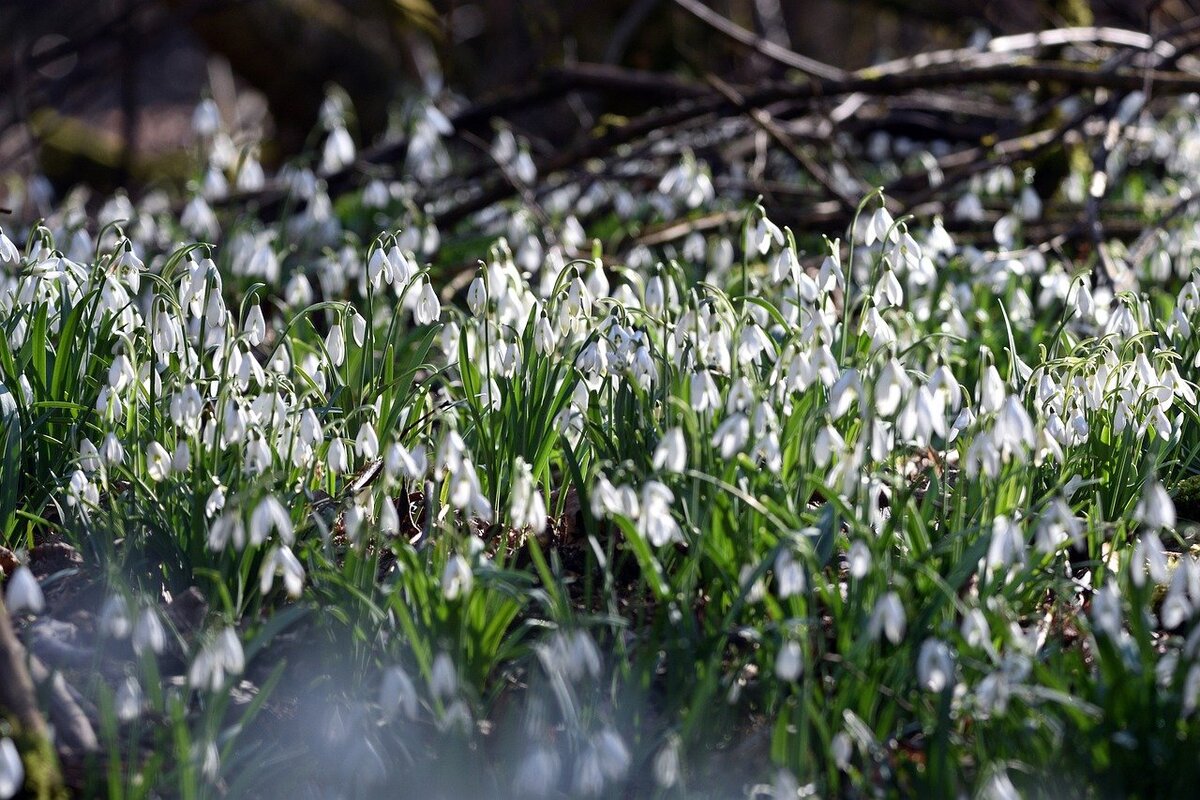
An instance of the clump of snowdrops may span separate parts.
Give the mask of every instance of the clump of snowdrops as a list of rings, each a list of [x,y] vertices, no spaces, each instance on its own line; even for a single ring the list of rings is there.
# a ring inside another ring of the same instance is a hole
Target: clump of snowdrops
[[[405,210],[406,225],[356,245],[323,195],[319,176],[354,159],[353,144],[332,105],[320,165],[284,176],[307,203],[285,221],[224,230],[208,200],[263,183],[256,160],[233,158],[202,106],[196,126],[214,140],[202,183],[176,220],[166,206],[112,199],[94,229],[74,206],[0,245],[0,407],[5,445],[0,497],[2,540],[20,554],[50,534],[74,544],[108,599],[97,612],[98,636],[130,643],[125,678],[97,688],[106,758],[93,779],[112,796],[268,794],[391,796],[437,789],[449,796],[798,796],[811,793],[964,794],[1178,793],[1199,778],[1200,570],[1181,489],[1200,471],[1197,322],[1200,288],[1186,245],[1166,239],[1126,286],[1036,250],[999,252],[959,246],[939,220],[894,219],[877,193],[865,199],[847,236],[806,252],[756,204],[731,233],[692,237],[670,258],[607,258],[570,216],[547,251],[519,212],[489,247],[457,304],[429,263],[440,233]],[[660,205],[712,202],[711,178],[690,157],[662,184]],[[50,612],[40,583],[22,566],[7,581],[8,608],[29,627]],[[201,627],[182,630],[161,607],[194,586],[208,602]],[[405,208],[405,187],[374,182],[360,194],[363,209]],[[8,738],[0,740],[0,797],[20,786],[21,758]],[[527,171],[519,145],[500,136],[496,155]],[[437,154],[436,116],[418,117],[429,152]],[[1005,237],[1018,236],[1029,197],[1006,218]]]

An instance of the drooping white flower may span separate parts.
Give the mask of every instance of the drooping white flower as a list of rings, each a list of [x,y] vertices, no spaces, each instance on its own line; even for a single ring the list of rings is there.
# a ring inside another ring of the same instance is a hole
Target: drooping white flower
[[[954,657],[948,645],[939,639],[931,638],[923,642],[918,655],[917,666],[917,672],[918,680],[922,687],[931,692],[938,693],[952,685],[954,677]]]
[[[10,613],[16,615],[28,613],[37,614],[41,613],[45,607],[45,600],[40,585],[30,569],[24,565],[20,565],[9,577],[5,594],[5,603]]]
[[[171,472],[172,461],[171,456],[162,445],[154,441],[147,446],[146,455],[146,467],[148,476],[155,482],[160,482],[169,476]]]
[[[531,467],[518,455],[514,469],[515,474],[511,495],[510,515],[513,526],[518,530],[529,528],[533,533],[538,534],[545,530],[547,522],[547,513],[542,494],[535,484]]]
[[[790,639],[781,646],[775,662],[775,674],[781,681],[792,682],[798,679],[802,673],[803,665],[802,651],[799,643]]]
[[[682,533],[671,512],[671,507],[674,502],[674,495],[668,487],[657,481],[648,481],[643,487],[641,498],[641,511],[638,521],[639,532],[654,546],[659,547],[674,541],[682,541]]]
[[[0,740],[0,800],[9,800],[14,797],[24,784],[25,774],[20,755],[13,740],[3,736]]]
[[[283,544],[291,546],[294,539],[292,522],[289,514],[282,504],[274,495],[268,494],[257,505],[251,515],[249,531],[251,544],[260,545],[267,540],[271,533],[276,533]]]
[[[653,467],[668,473],[682,473],[686,467],[687,461],[687,450],[682,428],[677,426],[668,430],[660,440],[653,454],[652,463]]]
[[[282,576],[286,593],[292,600],[300,597],[303,587],[305,571],[297,558],[287,545],[273,547],[264,560],[260,572],[260,592],[265,595],[270,591],[276,575]]]
[[[448,560],[442,574],[441,581],[441,587],[443,595],[447,600],[453,600],[470,592],[474,577],[470,564],[462,555],[456,554]]]
[[[899,596],[895,591],[889,591],[879,598],[869,619],[867,633],[873,641],[877,641],[881,633],[893,644],[898,644],[903,638],[906,626],[905,612]]]
[[[1174,503],[1163,485],[1155,478],[1146,483],[1142,496],[1134,512],[1135,518],[1152,530],[1171,529],[1176,526],[1176,512]]]

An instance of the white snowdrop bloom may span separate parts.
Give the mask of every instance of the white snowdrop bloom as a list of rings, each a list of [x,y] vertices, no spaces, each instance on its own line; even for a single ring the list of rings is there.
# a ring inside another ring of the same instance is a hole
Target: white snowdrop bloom
[[[13,740],[4,736],[0,741],[0,800],[9,800],[17,795],[24,784],[25,774],[20,755]]]
[[[467,295],[467,300],[468,306],[472,313],[478,316],[482,314],[485,309],[487,302],[487,286],[481,275],[477,275],[472,281],[468,288]]]
[[[202,98],[193,111],[191,122],[193,132],[199,137],[211,137],[219,131],[221,126],[220,111],[215,101],[211,98]]]
[[[1015,396],[1009,396],[1004,402],[1001,410],[996,419],[993,431],[994,443],[1004,456],[1031,450],[1036,443],[1032,421],[1019,399]]]
[[[749,439],[750,433],[750,421],[743,413],[736,413],[722,421],[712,436],[712,445],[720,452],[722,459],[730,459],[738,452],[742,451]]]
[[[1139,587],[1144,586],[1147,572],[1155,585],[1162,585],[1167,582],[1168,574],[1168,563],[1165,549],[1160,539],[1156,533],[1150,531],[1142,534],[1138,539],[1133,551],[1130,562],[1131,576],[1134,585]]]
[[[78,464],[80,469],[89,474],[93,474],[101,469],[102,463],[99,452],[90,439],[84,438],[80,444]]]
[[[1022,800],[1021,795],[1004,769],[998,769],[991,774],[981,788],[979,796],[982,800]]]
[[[632,762],[632,758],[627,745],[621,736],[611,726],[605,726],[593,737],[592,741],[601,771],[608,780],[615,781],[622,779],[628,772]]]
[[[205,516],[211,519],[214,515],[223,509],[225,505],[225,487],[218,484],[210,493],[206,499],[205,506]]]
[[[720,406],[720,394],[711,373],[707,370],[702,369],[691,374],[689,386],[691,407],[696,411],[702,413],[710,410],[714,410]]]
[[[473,584],[474,576],[470,565],[462,555],[456,554],[447,561],[441,577],[441,589],[444,597],[448,600],[454,600],[459,597],[469,594]]]
[[[431,670],[429,684],[430,692],[435,696],[444,700],[452,698],[458,689],[458,672],[451,657],[445,652],[440,652],[435,658]]]
[[[335,367],[340,367],[344,361],[346,352],[346,348],[344,332],[339,321],[332,326],[325,339],[325,347],[331,364]]]
[[[188,683],[193,687],[214,692],[221,690],[227,677],[241,674],[245,667],[245,657],[240,639],[233,628],[226,627],[214,635],[210,635],[193,660],[188,672]]]
[[[419,700],[415,684],[404,669],[398,665],[391,667],[384,671],[380,684],[378,701],[384,720],[391,720],[401,711],[408,720],[415,720],[419,712]]]
[[[799,643],[794,640],[788,640],[781,647],[775,661],[775,672],[777,677],[784,682],[792,682],[798,679],[802,673],[803,665],[802,651]]]
[[[99,628],[102,635],[115,639],[123,639],[131,635],[133,625],[128,604],[125,598],[119,594],[113,594],[106,599],[99,612]]]
[[[785,241],[782,230],[764,215],[760,217],[754,225],[747,228],[746,252],[755,252],[764,255],[769,251],[773,243],[777,246],[783,246]]]
[[[129,723],[141,715],[144,698],[140,683],[132,676],[128,676],[119,683],[113,700],[116,716],[122,722]]]
[[[895,359],[889,359],[881,369],[875,384],[875,396],[876,408],[879,414],[884,417],[890,417],[894,415],[904,397],[912,386],[911,380],[900,363]]]
[[[894,219],[885,207],[881,206],[873,212],[866,225],[864,233],[864,243],[869,246],[877,242],[882,244],[888,241],[895,241],[898,236],[897,230],[894,226]]]
[[[1093,594],[1091,612],[1093,624],[1097,630],[1105,633],[1114,639],[1120,638],[1122,631],[1122,602],[1113,581],[1107,581],[1102,587]]]
[[[1076,517],[1065,500],[1059,496],[1050,504],[1040,518],[1035,534],[1035,548],[1042,553],[1052,553],[1068,542],[1079,547],[1083,542],[1083,521]]]
[[[359,429],[355,442],[355,451],[362,458],[368,460],[372,460],[378,456],[379,450],[379,441],[373,425],[368,422],[362,424]]]
[[[1025,563],[1026,542],[1024,534],[1019,524],[1007,516],[1001,515],[993,519],[991,536],[986,558],[986,563],[989,573],[1003,567],[1020,566]]]
[[[0,267],[2,267],[7,271],[14,272],[19,265],[21,260],[21,255],[19,250],[10,238],[0,228]]]
[[[367,521],[369,516],[368,509],[356,498],[344,512],[342,519],[345,532],[347,537],[354,546],[360,543],[364,525]]]
[[[305,570],[290,548],[286,545],[272,547],[262,565],[260,573],[260,591],[264,596],[271,590],[276,576],[282,576],[285,589],[288,596],[293,599],[299,598],[302,592],[305,575]]]
[[[1176,524],[1176,511],[1174,503],[1163,485],[1155,478],[1146,483],[1142,496],[1134,512],[1134,518],[1152,530],[1173,529]]]
[[[137,617],[132,630],[131,640],[135,653],[141,655],[148,652],[158,654],[162,653],[166,644],[166,634],[160,618],[155,610],[150,608],[145,608]]]
[[[1185,556],[1177,565],[1173,573],[1166,593],[1163,599],[1159,615],[1163,627],[1168,630],[1176,629],[1192,616],[1193,608],[1188,589],[1191,575],[1195,570],[1195,562]]]
[[[120,354],[113,360],[108,372],[108,384],[113,392],[121,392],[136,381],[136,373],[130,360],[125,354]]]
[[[846,555],[850,577],[861,579],[867,575],[870,569],[872,561],[871,551],[865,542],[861,540],[856,540],[851,545]]]
[[[30,569],[23,565],[18,567],[9,577],[5,593],[5,604],[9,612],[14,615],[29,613],[34,614],[40,614],[45,608],[45,600],[40,585]]]
[[[881,596],[876,604],[869,620],[867,634],[874,641],[878,641],[881,632],[892,644],[898,644],[903,638],[906,626],[905,612],[898,594],[894,591],[890,591]]]
[[[858,398],[862,388],[859,374],[856,369],[852,368],[845,371],[832,386],[829,391],[828,409],[831,419],[839,419],[849,411],[851,406]]]
[[[321,171],[327,174],[336,172],[352,163],[356,155],[356,149],[352,138],[344,126],[339,125],[331,130],[323,146],[321,162]]]
[[[330,443],[327,454],[327,465],[330,471],[335,474],[344,474],[349,470],[348,455],[344,440],[339,437],[335,437]]]
[[[398,442],[394,442],[385,450],[384,457],[385,469],[389,476],[394,478],[402,476],[410,480],[415,480],[421,478],[427,470],[427,461],[424,447],[420,445],[415,446],[412,450],[408,450]]]
[[[992,647],[990,627],[982,610],[978,608],[971,608],[963,617],[960,629],[961,634],[969,647],[976,648],[983,648],[990,651]]]
[[[977,396],[979,407],[981,413],[993,413],[999,411],[1007,395],[1005,384],[994,365],[989,365],[982,376]]]
[[[885,269],[873,293],[872,298],[878,308],[883,309],[902,306],[904,300],[904,293],[899,281],[892,269]]]
[[[422,278],[422,287],[417,297],[416,304],[413,311],[413,319],[416,325],[429,325],[437,322],[440,317],[441,311],[440,301],[430,282]]]
[[[820,468],[826,468],[834,459],[835,455],[839,455],[846,450],[846,444],[841,435],[831,425],[824,425],[818,431],[814,440],[813,451],[813,457],[815,465]]]
[[[561,768],[558,754],[551,747],[535,746],[522,758],[514,778],[514,790],[516,794],[537,797],[549,796],[558,786]]]
[[[928,446],[933,435],[946,436],[945,412],[939,401],[940,396],[935,394],[926,386],[921,386],[910,397],[897,419],[897,429],[904,440],[913,442],[920,446]]]
[[[244,547],[246,536],[245,527],[240,515],[235,512],[226,511],[215,518],[209,527],[207,541],[208,547],[215,552],[221,552],[229,542],[239,551]]]
[[[774,564],[774,569],[777,592],[780,599],[785,599],[794,595],[803,593],[806,589],[807,579],[803,563],[790,548],[784,548],[777,554]]]
[[[660,482],[651,480],[644,484],[641,496],[641,511],[637,521],[638,530],[653,546],[660,547],[671,542],[683,542],[682,533],[670,510],[675,498],[670,489]]]
[[[266,325],[261,306],[255,303],[247,314],[244,326],[247,339],[252,346],[257,346],[263,342],[266,332]]]
[[[160,482],[169,476],[171,472],[171,456],[162,445],[153,440],[147,447],[145,456],[147,473],[154,482]]]
[[[947,643],[935,638],[930,638],[923,642],[918,654],[917,667],[917,675],[919,684],[929,692],[939,693],[954,684],[954,657]]]
[[[656,274],[647,281],[644,293],[643,307],[650,314],[654,316],[660,316],[663,311],[666,293],[663,279],[660,274]]]
[[[679,781],[681,768],[680,759],[681,739],[673,733],[668,735],[667,739],[657,753],[653,761],[653,773],[657,784],[665,789],[673,787]]]
[[[510,516],[514,527],[518,530],[529,528],[535,535],[544,531],[547,523],[547,512],[541,492],[537,487],[534,481],[531,467],[518,455],[514,469],[515,473],[511,496]]]
[[[258,545],[266,541],[272,533],[276,533],[283,544],[289,546],[294,542],[293,526],[289,513],[274,495],[266,495],[257,505],[251,515],[249,531],[251,544]]]
[[[383,285],[392,283],[394,278],[394,267],[384,247],[379,246],[372,252],[367,265],[367,278],[373,288],[378,289]]]
[[[652,459],[652,464],[655,469],[670,473],[681,473],[685,470],[687,463],[687,448],[682,428],[677,426],[670,429],[663,435],[655,449]]]

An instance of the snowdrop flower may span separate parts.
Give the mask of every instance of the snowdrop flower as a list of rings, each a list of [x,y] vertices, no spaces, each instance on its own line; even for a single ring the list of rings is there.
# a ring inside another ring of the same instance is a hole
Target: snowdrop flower
[[[214,635],[210,636],[193,660],[188,672],[189,686],[214,692],[219,691],[224,685],[227,676],[240,675],[245,666],[245,657],[241,642],[235,630],[227,627]]]
[[[678,735],[672,733],[668,736],[666,741],[655,756],[653,763],[653,771],[656,781],[661,788],[670,788],[678,782],[680,775],[680,751],[682,743]]]
[[[130,722],[141,715],[143,703],[143,695],[141,687],[137,680],[132,676],[128,676],[119,684],[114,697],[114,708],[117,718],[122,722]]]
[[[160,482],[169,476],[171,472],[171,456],[159,442],[154,441],[149,444],[146,451],[146,465],[147,473],[153,481]]]
[[[512,490],[510,514],[514,527],[519,530],[528,528],[535,534],[540,534],[546,528],[547,516],[545,504],[540,491],[534,483],[531,467],[518,455],[515,466],[515,478]]]
[[[879,598],[868,622],[867,635],[873,641],[878,641],[881,633],[893,644],[898,644],[903,638],[906,626],[905,612],[898,594],[893,591],[886,593]]]
[[[292,522],[289,513],[274,495],[267,495],[258,504],[252,513],[250,521],[250,542],[256,546],[265,542],[272,532],[276,533],[283,544],[290,546],[294,539]]]
[[[850,576],[856,579],[861,579],[868,574],[872,561],[871,551],[865,542],[857,540],[851,544],[847,554],[847,559]]]
[[[145,608],[138,616],[133,626],[131,640],[135,653],[141,655],[148,652],[158,654],[162,653],[166,644],[166,637],[163,625],[156,611],[150,608]]]
[[[430,690],[432,694],[443,699],[449,699],[456,693],[458,686],[458,675],[454,664],[448,653],[440,652],[435,658],[431,669],[430,684]]]
[[[931,692],[938,693],[952,685],[954,674],[954,657],[947,644],[937,639],[931,638],[923,642],[918,655],[917,666],[917,672],[918,680],[922,687]]]
[[[682,429],[677,426],[668,430],[660,440],[653,454],[652,464],[655,469],[670,473],[682,473],[686,467],[687,461],[687,449]]]
[[[558,755],[552,748],[536,745],[521,761],[514,778],[514,791],[519,795],[526,795],[534,797],[542,797],[550,795],[558,784],[561,769]]]
[[[1152,581],[1157,585],[1162,585],[1167,582],[1168,572],[1168,563],[1165,549],[1157,534],[1151,531],[1143,533],[1139,538],[1133,551],[1130,563],[1131,577],[1134,585],[1139,587],[1144,586],[1147,570]]]
[[[438,321],[441,313],[440,301],[431,284],[426,280],[422,279],[422,287],[417,298],[413,313],[414,322],[418,325],[429,325]]]
[[[1134,512],[1134,517],[1152,530],[1173,529],[1176,524],[1176,511],[1173,501],[1161,483],[1156,479],[1149,480],[1143,490],[1143,494]]]
[[[235,548],[240,551],[244,547],[246,536],[244,524],[240,515],[234,512],[226,511],[215,518],[209,527],[207,542],[208,547],[215,552],[221,552],[228,543],[232,542]]]
[[[781,600],[805,592],[807,581],[803,563],[789,547],[780,551],[775,560],[774,567],[777,594]]]
[[[8,800],[16,796],[24,784],[25,773],[19,753],[13,740],[4,736],[0,741],[0,800]]]
[[[671,514],[671,507],[674,502],[674,496],[670,489],[658,481],[648,481],[643,487],[641,499],[641,512],[638,521],[638,530],[653,546],[660,547],[671,542],[683,542],[683,537],[678,525]]]
[[[441,587],[443,595],[447,600],[454,600],[469,593],[473,584],[473,574],[470,564],[460,555],[456,554],[449,559],[443,571],[441,581]]]
[[[379,703],[385,720],[393,719],[398,711],[402,711],[405,717],[410,720],[416,720],[419,711],[418,698],[415,685],[405,670],[399,666],[394,666],[385,670],[379,688]]]
[[[334,474],[344,474],[349,470],[349,466],[347,450],[343,439],[339,438],[334,438],[330,443],[327,453],[327,465],[330,471]]]
[[[45,599],[39,584],[32,572],[27,566],[21,565],[9,577],[5,594],[5,604],[11,614],[18,615],[27,613],[40,614],[45,608]]]
[[[368,460],[372,460],[378,456],[379,450],[379,444],[378,437],[373,426],[368,422],[361,425],[355,442],[355,451],[362,458]]]
[[[792,682],[798,679],[802,672],[803,664],[801,648],[798,642],[789,639],[781,647],[775,662],[775,672],[777,677],[784,682]]]
[[[260,592],[265,596],[271,589],[276,575],[282,576],[286,593],[292,600],[300,597],[302,591],[305,571],[299,561],[288,546],[274,546],[263,561],[260,573]]]
[[[354,161],[356,154],[356,149],[353,141],[345,127],[339,125],[331,130],[327,138],[322,152],[321,169],[326,174],[336,172]]]
[[[344,361],[345,357],[345,341],[344,332],[339,321],[332,326],[325,339],[325,348],[328,354],[331,364],[335,367],[340,367]]]

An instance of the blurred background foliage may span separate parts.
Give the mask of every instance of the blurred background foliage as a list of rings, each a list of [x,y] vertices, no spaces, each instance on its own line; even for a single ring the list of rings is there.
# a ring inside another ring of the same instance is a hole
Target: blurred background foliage
[[[330,84],[340,85],[353,100],[359,141],[373,141],[386,132],[397,100],[413,87],[444,96],[451,107],[532,86],[556,66],[584,63],[612,64],[661,73],[714,74],[743,84],[783,76],[780,66],[740,48],[668,0],[611,0],[577,3],[554,0],[156,0],[4,0],[0,14],[0,175],[42,171],[60,191],[77,182],[102,190],[176,181],[186,176],[190,112],[200,95],[211,92],[234,128],[265,133],[263,159],[270,166],[305,148]],[[767,40],[838,67],[855,68],[931,47],[963,43],[980,30],[1004,34],[1055,26],[1093,24],[1148,30],[1194,14],[1193,0],[743,0],[709,0],[710,8]],[[632,94],[578,92],[513,118],[531,139],[550,149],[587,133],[609,115],[634,115],[655,99]]]

